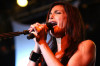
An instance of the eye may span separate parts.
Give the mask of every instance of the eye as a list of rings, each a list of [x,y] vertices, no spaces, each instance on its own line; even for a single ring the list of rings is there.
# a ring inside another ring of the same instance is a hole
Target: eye
[[[61,12],[59,11],[55,11],[56,14],[61,14]]]
[[[53,14],[51,13],[50,11],[49,15]]]

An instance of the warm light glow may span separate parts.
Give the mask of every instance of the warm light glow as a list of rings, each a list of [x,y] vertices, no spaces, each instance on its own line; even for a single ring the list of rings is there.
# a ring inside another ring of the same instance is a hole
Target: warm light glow
[[[17,0],[17,4],[21,7],[26,7],[28,5],[28,1],[26,0]]]

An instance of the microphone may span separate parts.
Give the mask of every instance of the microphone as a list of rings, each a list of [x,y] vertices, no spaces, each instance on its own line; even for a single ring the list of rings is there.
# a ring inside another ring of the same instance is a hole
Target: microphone
[[[57,25],[57,23],[55,22],[47,22],[46,25],[48,28],[48,30],[53,30],[53,26]],[[28,39],[33,39],[35,37],[34,34],[33,35],[32,33],[28,35],[27,38]],[[26,32],[27,32],[27,31],[26,30]]]
[[[35,37],[34,34],[31,33],[30,35],[29,30],[25,30],[22,32],[12,32],[4,33],[0,34],[0,41],[2,39],[6,39],[11,38],[15,36],[19,36],[21,34],[25,34],[23,35],[29,34],[27,37],[27,39],[31,39]],[[48,26],[48,30],[53,30],[53,26],[57,25],[57,23],[55,22],[49,22],[47,23],[46,24],[47,28]]]

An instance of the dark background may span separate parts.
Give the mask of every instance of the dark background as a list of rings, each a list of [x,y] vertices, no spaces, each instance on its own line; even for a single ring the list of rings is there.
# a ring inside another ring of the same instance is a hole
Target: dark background
[[[41,23],[45,21],[47,12],[48,12],[49,6],[49,5],[55,1],[60,1],[58,0],[28,0],[29,2],[27,7],[19,7],[16,2],[16,0],[0,0],[0,34],[2,33],[13,32],[11,23],[13,20],[23,24],[32,24],[38,21],[39,22]],[[78,3],[76,2],[79,2],[78,7],[81,13],[86,27],[85,26],[86,30],[86,38],[89,39],[93,40],[95,42],[96,46],[96,50],[97,54],[96,59],[96,66],[98,65],[98,66],[100,65],[99,62],[99,57],[100,59],[99,55],[100,47],[99,43],[100,39],[99,40],[100,34],[99,36],[100,30],[99,26],[100,18],[100,0],[65,0],[67,1],[73,5]],[[14,39],[12,38],[10,39],[0,39],[0,66],[15,66],[15,50]]]

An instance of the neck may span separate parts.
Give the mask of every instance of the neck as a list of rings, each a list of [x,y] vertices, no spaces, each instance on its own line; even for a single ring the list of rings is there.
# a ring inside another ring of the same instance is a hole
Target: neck
[[[61,51],[61,38],[56,38],[57,44],[57,50],[58,52]]]
[[[69,47],[67,40],[67,35],[63,36],[65,37],[60,38],[56,38],[57,44],[57,49],[58,47],[57,51],[59,52],[60,51],[65,51],[65,49]]]

